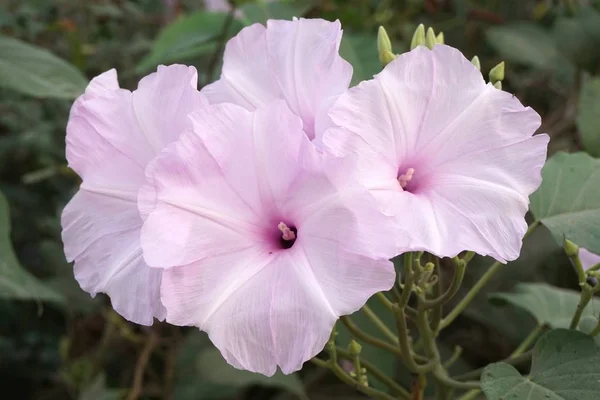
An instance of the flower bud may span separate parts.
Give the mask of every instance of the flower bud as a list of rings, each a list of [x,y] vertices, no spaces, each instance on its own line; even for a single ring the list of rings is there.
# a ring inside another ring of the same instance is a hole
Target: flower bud
[[[389,51],[385,51],[381,53],[380,54],[379,58],[382,65],[384,67],[391,62],[396,58],[396,55]]]
[[[480,71],[481,71],[481,66],[480,61],[478,57],[479,56],[474,56],[471,61],[472,64]]]
[[[505,63],[501,62],[490,70],[489,76],[490,82],[494,83],[499,82],[500,82],[504,79],[505,75]]]
[[[355,340],[351,340],[348,346],[348,352],[349,350],[351,356],[354,357],[358,357],[360,354],[362,350],[362,346],[357,342]]]
[[[420,24],[415,31],[415,32],[412,38],[411,43],[410,50],[414,50],[417,46],[426,44],[425,43],[425,28],[423,24]]]
[[[573,242],[565,238],[564,241],[563,247],[566,255],[570,258],[575,257],[577,257],[579,253],[579,246],[577,245]]]
[[[429,27],[427,31],[425,40],[425,44],[429,49],[433,49],[436,43],[436,36],[434,31],[433,28]]]
[[[500,90],[502,90],[502,82],[498,81],[499,82],[496,82],[492,85],[496,88]]]
[[[439,44],[444,44],[445,42],[444,34],[445,33],[441,32],[436,36],[436,43]]]

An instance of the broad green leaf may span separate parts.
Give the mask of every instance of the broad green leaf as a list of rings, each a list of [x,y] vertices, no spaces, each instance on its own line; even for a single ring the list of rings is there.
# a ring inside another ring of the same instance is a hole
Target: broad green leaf
[[[364,80],[372,79],[374,75],[380,72],[382,68],[378,58],[377,43],[377,39],[375,35],[369,35],[353,34],[344,32],[340,48],[340,56],[350,63],[353,67],[353,76],[351,85],[355,85]]]
[[[37,300],[59,302],[63,302],[63,297],[42,284],[41,282],[21,266],[14,253],[11,242],[10,233],[11,230],[8,203],[4,197],[0,192],[0,298],[15,300]]]
[[[552,36],[538,25],[531,23],[517,23],[510,25],[495,26],[487,30],[487,40],[495,49],[504,60],[543,70],[551,69],[562,73],[566,76],[572,75],[575,71],[573,65],[560,52]]]
[[[578,329],[582,332],[588,334],[590,334],[596,327],[598,323],[598,316],[586,316],[581,319]],[[595,337],[594,335],[594,340],[597,345],[600,346],[600,335],[596,335]]]
[[[0,87],[5,87],[32,96],[42,98],[57,98],[72,99],[80,95],[86,88],[88,81],[78,69],[44,49],[29,44],[19,40],[0,35]]]
[[[266,24],[267,19],[277,19],[290,20],[294,17],[302,17],[309,11],[312,6],[312,2],[307,0],[295,0],[297,1],[277,2],[272,2],[268,3],[263,1],[248,3],[240,7],[242,22],[247,26],[257,23]]]
[[[527,311],[535,318],[538,324],[546,324],[553,328],[565,328],[569,327],[570,322],[575,311],[580,297],[580,293],[576,291],[560,288],[544,283],[522,283],[517,285],[514,293],[496,293],[489,296],[492,303],[499,305],[511,304]],[[600,301],[594,300],[584,309],[583,316],[592,316],[596,313],[600,312]]]
[[[577,124],[583,144],[587,152],[593,156],[600,157],[600,78],[595,78],[585,75],[582,82],[579,100],[579,107],[577,117]]]
[[[217,41],[223,34],[229,16],[225,13],[198,11],[179,18],[162,30],[155,41],[150,54],[140,61],[136,68],[136,73],[143,73],[153,69],[160,64],[188,61],[206,55],[212,55],[217,48]],[[235,35],[241,27],[239,22],[233,19],[228,32],[228,37]]]
[[[283,375],[279,370],[272,378],[246,371],[238,370],[227,364],[217,349],[212,346],[206,334],[199,331],[194,331],[189,334],[179,349],[176,364],[173,400],[217,400],[233,398],[242,388],[251,385],[257,385],[282,389],[294,394],[301,399],[307,399],[302,383],[297,374]]]
[[[554,155],[546,164],[542,171],[543,180],[540,188],[530,197],[531,203],[530,208],[536,219],[542,222],[552,233],[558,243],[562,244],[564,236],[579,245],[595,253],[600,253],[600,160],[593,158],[583,152],[571,154],[559,152]]]
[[[597,400],[600,396],[600,350],[591,337],[581,332],[562,329],[558,329],[548,332],[535,345],[530,375],[526,377],[522,376],[513,366],[505,363],[495,363],[486,367],[482,375],[482,389],[488,400],[501,400],[505,399],[518,400]]]

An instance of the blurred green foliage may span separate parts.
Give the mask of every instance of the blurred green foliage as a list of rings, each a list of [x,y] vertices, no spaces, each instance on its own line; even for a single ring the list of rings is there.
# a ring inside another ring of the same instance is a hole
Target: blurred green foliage
[[[117,68],[122,86],[133,89],[138,79],[161,63],[183,62],[197,66],[202,86],[218,78],[225,41],[247,25],[272,18],[313,17],[340,19],[345,30],[340,52],[354,67],[353,85],[380,71],[376,45],[377,28],[383,24],[391,37],[395,54],[407,50],[415,27],[421,22],[445,33],[445,42],[461,49],[468,58],[479,55],[484,75],[501,61],[507,61],[504,87],[543,115],[542,131],[551,134],[550,153],[585,151],[590,155],[559,155],[544,172],[547,183],[532,199],[534,217],[549,223],[526,240],[521,259],[508,264],[472,306],[441,336],[448,358],[455,344],[465,348],[457,369],[481,366],[507,356],[514,345],[525,337],[537,319],[552,323],[526,296],[558,296],[540,282],[576,289],[576,281],[556,240],[573,228],[573,218],[591,229],[598,224],[597,194],[600,176],[596,176],[600,142],[600,0],[358,0],[236,1],[236,10],[215,12],[204,9],[201,0],[6,0],[0,3],[0,193],[0,328],[0,380],[5,393],[19,393],[18,399],[55,400],[171,399],[176,400],[236,399],[351,398],[357,395],[324,372],[309,366],[296,375],[267,378],[233,369],[225,364],[202,332],[160,324],[147,329],[130,324],[112,312],[104,294],[92,299],[79,288],[62,253],[59,218],[62,208],[78,187],[78,179],[64,164],[65,127],[71,102],[84,88],[87,80],[108,69]],[[363,356],[379,368],[408,383],[411,377],[388,355],[364,345]],[[488,293],[513,291],[516,282],[538,282],[537,286],[519,286],[521,295],[495,295],[516,307],[498,306],[487,301]],[[491,261],[478,257],[469,268],[464,291],[484,272]],[[357,313],[354,321],[365,330],[372,330],[367,318]],[[598,239],[586,234],[581,243],[600,250]],[[352,335],[342,329],[337,340],[345,348]],[[373,299],[369,303],[377,313],[386,313]]]

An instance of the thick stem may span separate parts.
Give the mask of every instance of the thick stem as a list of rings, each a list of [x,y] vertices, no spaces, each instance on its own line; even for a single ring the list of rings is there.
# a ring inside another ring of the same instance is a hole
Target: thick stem
[[[592,298],[593,294],[593,288],[585,282],[582,286],[582,290],[579,302],[570,324],[570,329],[575,329],[578,325],[582,314],[585,308]]]
[[[501,268],[503,264],[497,261],[490,266],[490,267],[459,303],[447,316],[442,319],[440,326],[440,330],[445,328],[451,324],[464,310],[476,296],[479,292]],[[523,238],[523,240],[529,236],[535,229],[539,225],[540,221],[534,221],[529,227]]]
[[[408,329],[406,322],[406,316],[403,308],[398,305],[394,305],[394,310],[398,334],[398,338],[400,349],[400,357],[409,370],[414,373],[423,374],[432,370],[435,365],[434,360],[422,365],[418,364],[413,356],[409,341]]]

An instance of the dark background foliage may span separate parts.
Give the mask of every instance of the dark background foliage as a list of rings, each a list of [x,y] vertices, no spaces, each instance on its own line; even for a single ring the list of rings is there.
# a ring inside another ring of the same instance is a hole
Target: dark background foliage
[[[160,323],[148,328],[128,323],[111,310],[109,299],[102,294],[93,299],[79,288],[62,252],[59,218],[62,208],[78,188],[78,177],[64,164],[65,127],[72,100],[92,77],[108,69],[117,68],[122,87],[133,89],[140,78],[161,63],[183,62],[197,66],[202,86],[218,78],[223,42],[247,25],[270,18],[315,17],[341,20],[345,31],[340,53],[354,65],[356,83],[380,71],[376,46],[376,29],[383,24],[391,36],[396,54],[406,50],[418,22],[445,33],[446,42],[461,49],[468,58],[478,54],[485,74],[502,59],[508,63],[504,87],[543,115],[542,131],[551,134],[550,152],[584,150],[595,156],[600,156],[600,0],[338,0],[278,2],[237,1],[237,13],[208,11],[201,0],[1,0],[0,5],[0,192],[6,197],[10,213],[0,197],[0,385],[2,396],[13,399],[58,400],[168,399],[181,400],[329,398],[360,398],[354,391],[308,363],[300,374],[267,378],[229,368],[203,334],[191,328],[179,328]],[[547,230],[542,227],[526,240],[521,259],[506,266],[472,305],[441,338],[447,358],[458,345],[465,350],[453,369],[457,373],[506,357],[536,324],[532,317],[516,308],[496,306],[487,300],[490,292],[510,291],[517,282],[545,282],[564,287],[576,287],[576,280],[561,250]],[[363,356],[408,385],[411,377],[388,355],[366,345]],[[485,271],[491,260],[477,259],[469,266],[465,290]],[[48,50],[57,57],[15,45],[13,39]],[[357,324],[377,335],[360,312],[354,317]],[[343,329],[338,338],[344,346],[350,337]],[[375,302],[371,307],[389,321],[383,309]]]

